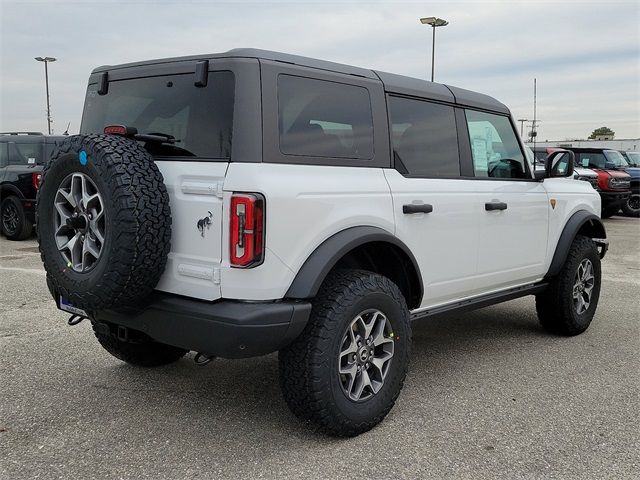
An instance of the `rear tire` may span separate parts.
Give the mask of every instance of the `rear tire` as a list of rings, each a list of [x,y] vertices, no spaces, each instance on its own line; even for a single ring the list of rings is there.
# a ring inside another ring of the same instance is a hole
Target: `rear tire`
[[[23,206],[20,200],[15,196],[9,196],[4,200],[0,206],[0,225],[2,232],[8,240],[13,240],[17,241],[26,239],[30,237],[33,230],[33,224],[27,220]]]
[[[118,338],[113,331],[108,333],[99,330],[94,323],[93,327],[94,333],[103,348],[113,356],[125,362],[136,366],[149,367],[156,367],[165,365],[176,362],[189,351],[157,342],[142,333],[137,333],[134,337],[124,341]]]
[[[634,217],[640,217],[640,192],[635,192],[630,195],[628,200],[623,204],[622,209],[623,213],[627,216]]]
[[[362,270],[335,271],[326,279],[313,303],[311,317],[302,334],[289,346],[279,352],[280,383],[285,400],[294,414],[300,418],[314,423],[327,433],[338,436],[354,436],[367,431],[383,420],[394,404],[400,392],[408,369],[411,334],[407,305],[398,287],[386,277]]]
[[[590,238],[578,235],[571,246],[566,261],[557,277],[552,280],[548,288],[542,293],[536,296],[536,308],[539,320],[542,326],[551,333],[567,336],[573,336],[584,332],[590,325],[596,310],[599,298],[601,283],[601,263],[596,245]]]

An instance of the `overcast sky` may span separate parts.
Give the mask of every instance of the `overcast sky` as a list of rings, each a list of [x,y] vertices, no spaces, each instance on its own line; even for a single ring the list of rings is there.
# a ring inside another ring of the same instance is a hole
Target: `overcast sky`
[[[0,130],[47,130],[43,64],[32,59],[37,56],[57,56],[58,61],[50,65],[50,87],[54,132],[61,133],[71,121],[70,133],[78,132],[87,78],[94,66],[147,59],[223,51],[238,47],[254,47],[287,52],[423,78],[430,76],[431,30],[417,21],[421,16],[440,16],[451,24],[436,31],[436,81],[491,94],[509,106],[515,118],[533,118],[533,78],[537,76],[538,96],[539,139],[585,138],[594,129],[604,125],[614,129],[617,138],[640,138],[640,1],[567,1],[561,2],[523,1],[410,2],[370,1],[260,2],[170,1],[11,1],[0,0]]]

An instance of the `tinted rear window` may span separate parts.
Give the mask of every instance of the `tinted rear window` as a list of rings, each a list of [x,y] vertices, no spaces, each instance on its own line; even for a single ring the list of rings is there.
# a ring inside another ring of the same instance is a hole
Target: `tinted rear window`
[[[193,74],[176,75],[123,80],[110,82],[107,95],[98,95],[96,84],[89,85],[85,105],[81,133],[101,133],[106,125],[123,125],[134,127],[142,134],[158,133],[172,135],[176,140],[174,146],[161,149],[154,145],[154,153],[165,156],[191,156],[215,159],[228,159],[231,154],[234,94],[234,76],[232,72],[209,72],[207,87],[195,87]]]
[[[366,88],[334,82],[286,75],[280,75],[278,79],[278,104],[279,114],[280,148],[283,154],[320,157],[332,157],[356,159],[371,159],[373,155],[373,133],[372,112],[369,94]]]
[[[9,160],[9,164],[19,165],[38,164],[43,164],[43,144],[39,142],[34,144],[33,142],[25,143],[15,142],[13,152],[10,148]]]

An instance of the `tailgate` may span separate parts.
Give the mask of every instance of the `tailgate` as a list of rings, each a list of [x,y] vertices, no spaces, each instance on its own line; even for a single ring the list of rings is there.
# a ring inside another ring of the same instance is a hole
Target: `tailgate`
[[[229,164],[225,162],[171,161],[157,160],[157,164],[164,177],[165,184],[169,194],[172,219],[172,231],[171,248],[165,270],[156,288],[162,291],[207,300],[214,300],[221,297],[220,278],[220,269],[222,250],[222,184]]]

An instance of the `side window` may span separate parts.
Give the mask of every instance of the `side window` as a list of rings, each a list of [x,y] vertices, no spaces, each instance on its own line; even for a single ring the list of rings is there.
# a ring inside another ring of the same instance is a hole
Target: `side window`
[[[283,154],[322,157],[334,157],[356,159],[371,159],[373,155],[373,133],[372,112],[369,94],[366,88],[327,81],[281,74],[278,78],[278,104],[280,148]]]
[[[8,159],[7,144],[3,142],[4,143],[0,143],[0,168],[5,167],[6,167],[8,163]]]
[[[42,164],[42,143],[21,143],[15,142],[14,154],[10,156],[9,163],[13,165]]]
[[[528,178],[523,154],[521,150],[515,133],[508,117],[471,110],[466,110],[466,115],[472,152],[475,175],[477,177],[506,178]]]
[[[402,173],[414,176],[435,178],[442,177],[455,177],[460,176],[460,169],[458,143],[454,109],[453,107],[416,100],[390,96],[389,101],[395,167]]]

